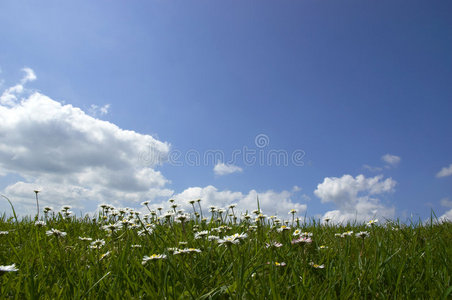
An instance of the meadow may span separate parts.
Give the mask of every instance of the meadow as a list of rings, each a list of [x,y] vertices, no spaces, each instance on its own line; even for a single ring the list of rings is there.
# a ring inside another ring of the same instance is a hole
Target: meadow
[[[450,299],[452,290],[452,224],[447,222],[419,222],[407,224],[385,220],[370,220],[364,223],[335,224],[299,218],[296,211],[287,212],[283,219],[264,215],[260,210],[239,215],[234,209],[234,205],[222,209],[211,207],[202,213],[201,202],[192,200],[190,213],[179,211],[177,203],[170,202],[171,211],[149,208],[148,203],[143,203],[150,213],[144,214],[129,208],[121,209],[104,204],[95,216],[75,217],[67,205],[58,211],[46,206],[39,215],[22,219],[4,214],[0,219],[0,299],[6,299],[417,299]]]

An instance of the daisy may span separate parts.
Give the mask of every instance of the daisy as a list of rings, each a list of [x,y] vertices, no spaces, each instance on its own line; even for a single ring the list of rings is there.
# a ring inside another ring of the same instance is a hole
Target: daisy
[[[356,233],[356,237],[360,238],[364,238],[363,239],[369,236],[369,233],[366,231],[362,231],[358,233]]]
[[[197,232],[194,236],[194,239],[200,239],[208,235],[209,232],[206,230],[204,231]]]
[[[378,224],[378,219],[373,219],[375,220],[370,220],[367,224],[366,226],[372,226],[376,225],[377,222]]]
[[[314,268],[318,269],[322,269],[326,267],[322,264],[323,265],[320,265],[316,264],[312,262],[310,262],[310,265]]]
[[[90,248],[93,249],[99,249],[103,246],[105,245],[105,241],[102,239],[98,239],[96,240],[92,242],[91,241]]]
[[[79,240],[84,241],[92,241],[92,238],[88,237],[83,237],[79,236],[79,238],[78,236]]]
[[[110,255],[112,253],[109,251],[105,252],[107,253],[102,254],[99,260],[102,260]]]
[[[67,233],[65,232],[60,231],[56,229],[51,228],[53,229],[46,231],[46,235],[50,236],[53,235],[57,237],[63,237],[67,235]]]
[[[166,258],[167,256],[163,254],[153,254],[150,256],[144,256],[142,260],[142,264],[145,265],[148,261],[153,260],[167,259]]]
[[[42,227],[46,225],[47,224],[43,221],[36,221],[35,224],[35,226],[40,227]]]
[[[278,242],[271,242],[273,243],[268,244],[270,243],[266,243],[266,248],[275,247],[275,248],[279,248],[283,246],[283,244]]]
[[[290,227],[285,225],[283,225],[277,229],[278,232],[282,232],[285,231],[290,230]]]
[[[312,243],[312,239],[308,237],[301,236],[297,239],[295,239],[291,241],[292,244],[296,244],[300,243],[304,244],[308,244]]]
[[[0,272],[15,272],[19,270],[15,267],[15,264],[11,264],[13,265],[2,266],[4,265],[0,266]]]
[[[0,235],[6,235],[10,233],[7,231],[0,231]]]

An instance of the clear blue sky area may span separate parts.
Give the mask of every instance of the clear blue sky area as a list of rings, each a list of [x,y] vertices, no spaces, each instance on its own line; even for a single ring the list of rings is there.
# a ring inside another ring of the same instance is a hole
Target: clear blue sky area
[[[169,190],[167,197],[161,194],[151,200],[158,203],[173,195],[182,197],[189,187],[215,187],[217,194],[202,194],[206,201],[220,206],[230,202],[246,203],[245,199],[253,189],[264,196],[274,190],[274,208],[282,201],[307,205],[299,213],[318,217],[360,214],[394,218],[428,218],[432,208],[438,216],[452,217],[452,17],[452,1],[169,1],[29,1],[7,0],[0,3],[0,93],[21,81],[25,74],[23,68],[29,68],[38,78],[24,81],[24,99],[37,92],[63,104],[79,108],[94,119],[107,121],[122,129],[150,136],[169,145],[169,158],[150,168],[160,173],[168,181],[161,185],[149,184],[149,189]],[[6,139],[0,143],[0,192],[27,203],[26,197],[13,185],[18,182],[40,184],[44,200],[46,185],[55,174],[43,167],[18,167],[21,157],[14,162],[6,150]],[[98,186],[84,185],[82,178],[88,178],[89,165],[76,180],[67,183],[81,189],[80,195],[96,205],[114,195],[124,197],[120,192],[97,197]],[[8,138],[9,146],[34,148],[18,138]],[[3,117],[12,116],[18,103],[6,105],[5,95]],[[121,171],[112,158],[104,166],[113,173]],[[214,150],[224,156],[207,161],[204,156]],[[218,196],[221,191],[244,194],[236,197]],[[37,141],[45,149],[47,132]],[[244,154],[248,149],[256,161],[245,159]],[[67,134],[66,139],[77,139],[76,130]],[[111,141],[105,147],[116,147],[119,142]],[[36,150],[36,159],[48,152]],[[105,111],[96,113],[96,109],[108,105]],[[144,196],[136,196],[137,207]],[[277,153],[280,162],[268,153]],[[86,203],[80,209],[90,210]],[[201,160],[194,164],[197,154]],[[76,174],[68,168],[67,174]]]

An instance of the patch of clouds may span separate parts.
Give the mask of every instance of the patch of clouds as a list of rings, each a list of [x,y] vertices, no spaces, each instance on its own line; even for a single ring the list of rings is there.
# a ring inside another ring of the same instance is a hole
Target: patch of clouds
[[[36,76],[33,70],[29,68],[23,68],[22,70],[25,74],[20,81],[21,82],[17,84],[4,90],[0,97],[0,105],[5,106],[11,106],[9,107],[16,105],[19,99],[18,98],[24,91],[24,85],[28,82],[36,80]]]
[[[106,104],[102,106],[97,106],[99,105],[92,104],[88,110],[89,115],[90,115],[93,117],[97,117],[98,115],[103,116],[107,114],[108,114],[111,104]]]
[[[296,185],[294,187],[293,185],[292,192],[298,192],[302,190],[302,188]]]
[[[24,179],[7,186],[3,191],[13,202],[17,211],[21,211],[27,214],[34,211],[34,189],[42,188],[40,195],[44,202],[54,206],[69,204],[86,211],[101,202],[117,199],[124,205],[143,201],[170,197],[174,192],[164,186],[169,182],[155,167],[167,161],[170,145],[145,134],[141,134],[131,130],[125,130],[109,122],[98,119],[71,105],[64,105],[40,93],[36,92],[18,101],[18,97],[24,90],[24,84],[36,79],[35,73],[30,68],[24,68],[25,75],[18,84],[5,90],[0,99],[0,169],[2,174],[12,174]],[[143,163],[142,158],[143,153],[154,156]],[[104,107],[104,111],[108,112],[108,107]]]
[[[240,167],[232,164],[227,164],[220,162],[218,162],[213,168],[215,175],[221,176],[239,172],[241,172],[244,170]]]
[[[337,223],[352,222],[364,222],[376,218],[392,218],[395,213],[394,207],[385,206],[376,196],[393,192],[397,182],[390,178],[383,179],[383,175],[367,178],[363,175],[353,176],[347,174],[340,177],[326,177],[323,182],[318,185],[314,193],[320,199],[322,203],[333,203],[337,206],[337,210],[328,211],[323,215],[323,219],[328,218]]]
[[[380,172],[384,169],[381,167],[374,167],[366,164],[362,166],[364,167],[363,168],[372,172]]]
[[[365,163],[362,167],[367,170],[371,172],[380,172],[384,170],[384,169],[388,169],[396,167],[400,162],[401,160],[400,156],[390,154],[386,154],[381,157],[381,160],[385,163],[384,167],[377,166],[373,166],[366,164]]]
[[[235,192],[227,190],[220,191],[215,187],[211,185],[204,187],[191,187],[178,194],[175,194],[172,198],[176,200],[176,203],[179,203],[183,209],[192,210],[192,206],[187,202],[191,200],[201,199],[201,205],[205,214],[210,206],[214,206],[220,208],[226,208],[232,204],[237,204],[235,211],[243,213],[246,212],[250,213],[258,208],[257,200],[259,200],[259,207],[262,212],[269,215],[278,215],[281,217],[287,217],[288,212],[292,209],[296,209],[300,213],[306,211],[307,205],[293,199],[296,198],[293,192],[284,190],[280,192],[270,190],[259,192],[255,190],[251,190],[247,193]]]
[[[437,179],[438,178],[446,177],[452,175],[452,164],[451,164],[447,167],[443,167],[436,175]]]
[[[446,197],[446,198],[441,199],[440,202],[441,206],[448,208],[450,209],[445,212],[445,213],[438,218],[438,221],[441,222],[452,222],[452,200]]]
[[[400,163],[401,159],[400,157],[395,155],[390,154],[386,154],[381,157],[382,161],[384,161],[387,165],[385,166],[390,167],[394,167],[398,165]]]

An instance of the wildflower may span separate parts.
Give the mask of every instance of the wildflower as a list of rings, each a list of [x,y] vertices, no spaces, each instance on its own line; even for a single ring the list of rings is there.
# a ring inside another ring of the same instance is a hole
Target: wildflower
[[[301,230],[300,229],[296,229],[293,233],[294,236],[298,236],[301,235]]]
[[[262,212],[261,211],[257,209],[255,210],[253,210],[252,213],[258,215]]]
[[[251,215],[247,214],[245,214],[241,217],[245,219],[245,220],[249,220],[251,217]]]
[[[233,203],[235,204],[230,204],[228,208],[231,209],[235,208],[237,205],[238,204]]]
[[[291,213],[293,215],[297,213],[297,210],[295,209],[291,209],[289,213],[288,212],[289,216]]]
[[[283,244],[278,242],[271,242],[273,243],[268,244],[270,243],[266,243],[266,248],[275,247],[275,248],[279,248],[283,246]]]
[[[328,249],[328,246],[322,245],[318,247],[320,248],[318,249]]]
[[[121,222],[116,222],[118,223],[113,223],[102,226],[103,230],[113,233],[114,232],[117,230],[118,230],[123,226],[121,225],[125,222],[119,223]]]
[[[237,233],[235,234],[230,236],[226,236],[222,239],[220,239],[219,238],[218,243],[224,245],[229,245],[236,244],[240,243],[240,240],[246,239],[247,235],[246,233],[239,234]]]
[[[195,200],[190,200],[189,202],[190,204],[194,204],[195,202]]]
[[[133,248],[141,248],[142,246],[143,245],[135,244],[130,246]]]
[[[53,235],[57,237],[63,237],[67,235],[67,233],[62,231],[57,230],[52,228],[51,230],[46,231],[46,235],[50,236]]]
[[[145,201],[141,203],[141,205],[145,206],[149,206],[147,205],[151,202],[147,201]]]
[[[102,239],[98,239],[96,240],[92,242],[91,241],[90,248],[93,249],[99,249],[103,246],[105,245],[105,241]]]
[[[167,256],[163,254],[153,254],[150,256],[144,256],[142,260],[142,264],[145,265],[148,261],[153,260],[167,259],[166,258]]]
[[[62,207],[62,211],[67,211],[72,208],[71,206],[67,205],[66,205]]]
[[[378,219],[373,219],[375,220],[370,220],[367,224],[366,226],[372,226],[376,225],[377,222],[378,224]]]
[[[6,235],[10,233],[7,231],[0,231],[0,235]]]
[[[278,232],[282,232],[285,231],[290,230],[290,227],[285,225],[282,225],[281,227],[277,229]]]
[[[11,265],[3,266],[2,264],[0,267],[0,272],[15,272],[19,270],[15,267],[15,264],[13,264]]]
[[[301,243],[304,244],[308,244],[312,243],[312,239],[309,237],[300,236],[298,239],[295,239],[291,241],[291,244],[297,244]]]
[[[43,221],[36,221],[35,224],[35,226],[40,227],[42,227],[46,225],[47,224]]]
[[[274,262],[274,265],[279,267],[283,267],[287,265],[286,264],[285,262],[278,263],[280,262]]]
[[[322,264],[323,265],[320,265],[316,264],[312,262],[310,262],[310,265],[314,268],[318,269],[322,269],[326,267]]]
[[[84,241],[92,241],[92,238],[88,237],[83,237],[79,236],[79,238],[78,236],[79,240]]]
[[[207,237],[209,241],[218,240],[219,240],[219,236],[211,235],[210,235]]]
[[[193,248],[186,248],[184,249],[180,249],[173,252],[174,255],[190,253],[198,253],[203,252],[199,249]]]
[[[102,260],[110,255],[112,253],[109,251],[105,252],[107,253],[102,254],[99,260],[101,261]]]
[[[45,208],[44,206],[44,213],[48,213],[50,211],[54,209],[51,207],[46,206]]]
[[[358,233],[356,233],[356,237],[360,238],[364,238],[363,239],[369,236],[369,233],[366,231],[362,231]]]
[[[340,237],[344,238],[344,237],[353,235],[353,231],[349,231],[345,232],[340,235]]]
[[[194,239],[200,239],[208,235],[208,231],[206,230],[204,231],[197,232],[194,236]]]
[[[179,245],[186,245],[189,243],[185,241],[181,241],[180,240]]]
[[[258,220],[265,220],[263,219],[267,218],[267,216],[263,214],[259,214],[257,217]]]
[[[176,221],[183,223],[184,222],[189,218],[189,215],[187,214],[181,214],[175,217]]]

